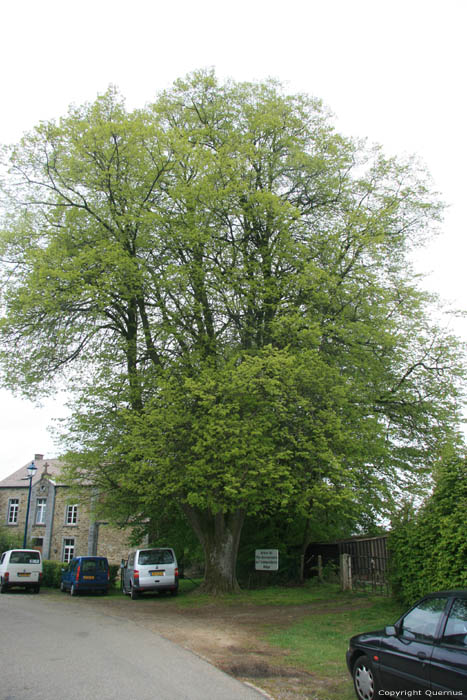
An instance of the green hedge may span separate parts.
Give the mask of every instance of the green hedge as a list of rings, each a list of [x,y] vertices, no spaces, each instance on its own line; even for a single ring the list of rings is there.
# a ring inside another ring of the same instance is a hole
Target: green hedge
[[[390,555],[390,574],[392,589],[397,598],[409,605],[427,593],[444,589],[467,588],[467,548],[466,525],[467,501],[467,462],[463,460],[446,463],[439,469],[433,493],[418,512],[408,509],[399,516],[398,522],[393,522],[393,528],[388,543]]]
[[[120,565],[111,565],[113,564],[109,565],[110,573],[110,587],[113,588],[117,587],[118,584],[119,586],[120,578]]]
[[[43,574],[42,585],[46,587],[55,588],[60,588],[62,568],[66,565],[62,562],[47,560],[43,560]]]

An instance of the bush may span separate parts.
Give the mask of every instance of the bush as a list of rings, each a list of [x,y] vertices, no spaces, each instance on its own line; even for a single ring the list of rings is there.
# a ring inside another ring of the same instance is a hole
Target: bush
[[[64,567],[64,563],[55,561],[47,560],[43,560],[43,574],[42,585],[46,587],[55,588],[60,588],[62,569]]]
[[[120,581],[120,565],[114,565],[110,564],[109,566],[110,576],[110,588],[116,588]]]
[[[23,542],[21,534],[19,534],[15,528],[1,527],[0,530],[0,554],[6,551],[13,549],[22,548],[22,542]]]

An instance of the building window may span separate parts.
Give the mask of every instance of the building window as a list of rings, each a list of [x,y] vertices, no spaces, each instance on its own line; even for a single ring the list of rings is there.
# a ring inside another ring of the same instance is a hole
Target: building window
[[[36,513],[35,522],[37,525],[41,525],[45,524],[46,504],[46,498],[38,498],[36,502]]]
[[[66,513],[65,524],[68,525],[76,525],[77,523],[78,509],[78,505],[74,504],[72,505],[68,505],[66,509]]]
[[[67,538],[69,539],[64,539],[63,544],[63,553],[62,560],[67,563],[68,563],[72,560],[74,556],[75,542],[74,538]]]
[[[7,523],[10,525],[14,525],[18,523],[19,499],[10,499],[8,507],[8,514]]]

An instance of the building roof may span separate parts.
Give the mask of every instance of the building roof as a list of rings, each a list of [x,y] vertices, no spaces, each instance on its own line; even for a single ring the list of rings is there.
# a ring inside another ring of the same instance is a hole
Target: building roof
[[[32,480],[33,486],[45,475],[49,475],[54,482],[60,473],[63,463],[58,459],[44,459],[44,455],[36,454],[33,461],[37,469],[36,473]],[[31,460],[22,467],[11,475],[0,481],[0,488],[28,488],[29,484],[27,469],[30,466]]]

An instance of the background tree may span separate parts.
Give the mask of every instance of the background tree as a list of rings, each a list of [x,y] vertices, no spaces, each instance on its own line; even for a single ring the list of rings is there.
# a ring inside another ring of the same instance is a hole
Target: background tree
[[[114,517],[155,517],[166,500],[178,503],[204,547],[208,590],[236,590],[235,564],[244,516],[281,508],[307,515],[321,508],[352,510],[356,501],[372,517],[388,508],[401,491],[420,485],[443,445],[453,439],[459,417],[461,368],[459,344],[429,321],[430,297],[417,289],[407,259],[412,247],[422,242],[441,212],[415,162],[398,162],[337,134],[320,102],[303,96],[284,95],[277,84],[219,84],[212,73],[198,73],[178,82],[147,108],[128,113],[116,91],[110,90],[93,104],[73,109],[59,123],[43,123],[10,152],[9,201],[3,236],[3,275],[2,364],[7,385],[32,393],[64,377],[75,398],[67,438],[70,479],[96,483]]]

